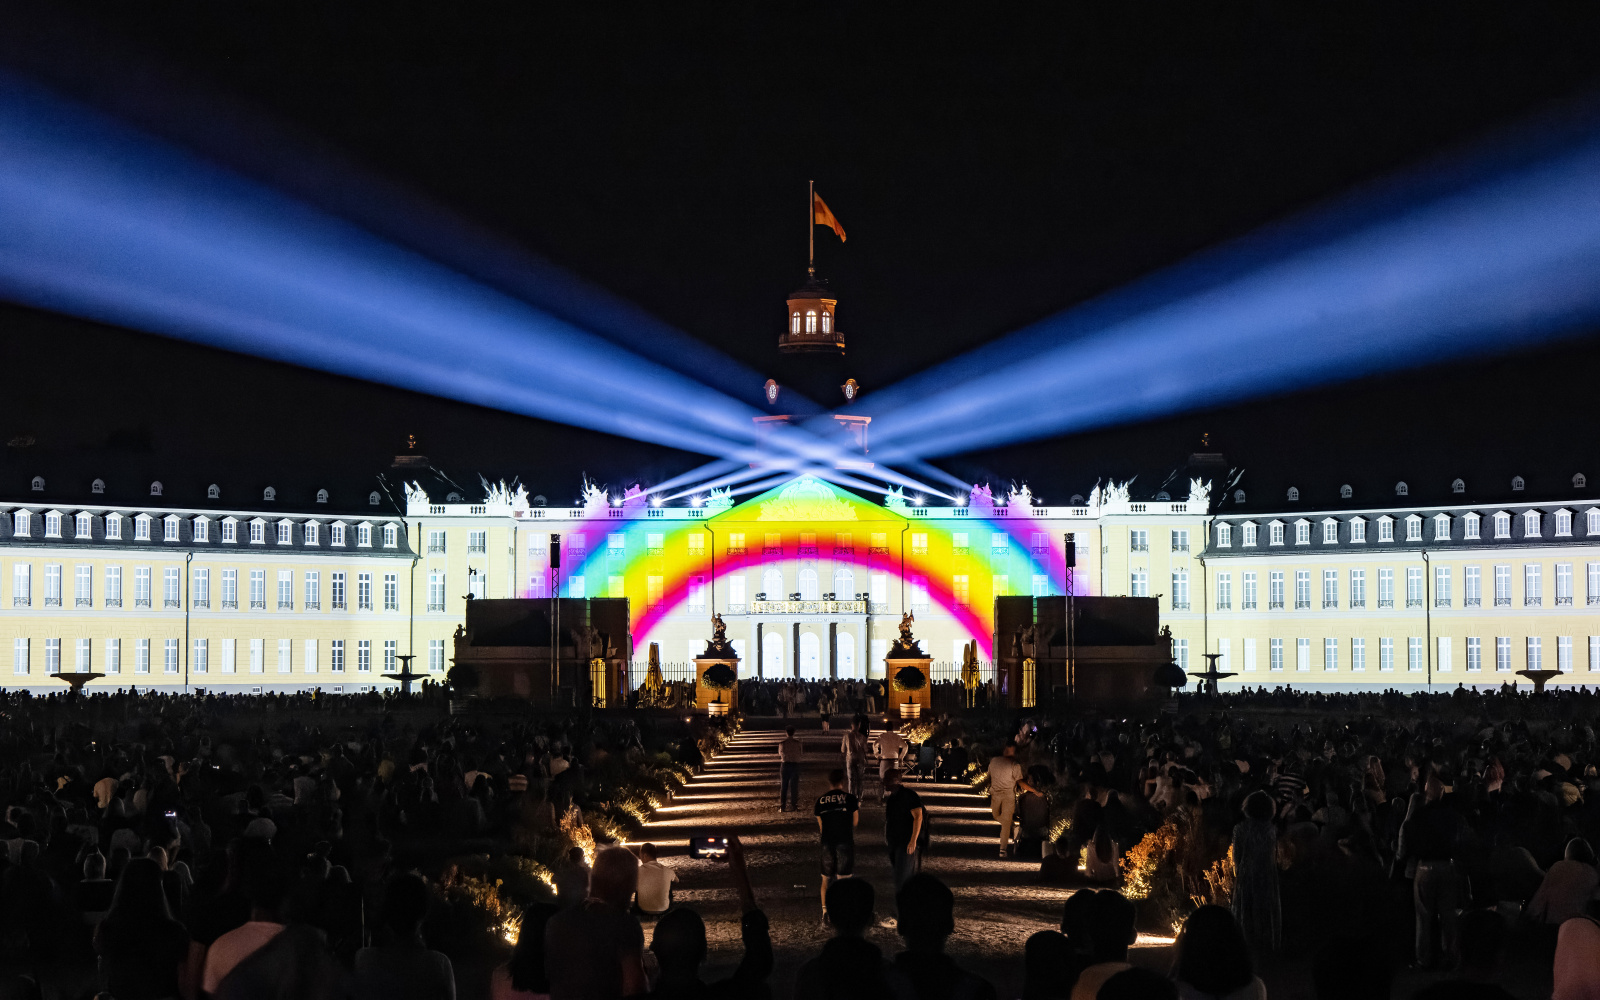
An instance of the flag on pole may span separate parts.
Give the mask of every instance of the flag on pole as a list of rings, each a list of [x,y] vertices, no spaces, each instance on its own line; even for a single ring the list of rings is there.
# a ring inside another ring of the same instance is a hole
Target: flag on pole
[[[829,227],[843,243],[846,239],[845,231],[820,196],[813,192],[813,218],[814,224]]]

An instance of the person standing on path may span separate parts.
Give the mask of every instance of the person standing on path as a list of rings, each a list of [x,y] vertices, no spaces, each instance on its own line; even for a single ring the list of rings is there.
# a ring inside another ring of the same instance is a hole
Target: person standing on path
[[[897,730],[889,729],[882,733],[878,740],[878,750],[880,757],[880,776],[886,776],[890,770],[898,768],[901,758],[909,748],[909,744]]]
[[[851,728],[841,740],[841,751],[844,756],[848,779],[847,790],[859,800],[863,793],[865,771],[871,750],[867,732],[867,720],[863,717],[855,720]]]
[[[827,920],[827,895],[830,884],[836,879],[852,877],[853,873],[854,851],[853,831],[860,819],[859,802],[857,796],[844,789],[845,773],[842,769],[835,769],[829,773],[830,790],[817,798],[815,810],[821,841],[821,895],[824,924]]]
[[[803,743],[795,737],[795,728],[790,726],[786,728],[787,737],[778,745],[780,765],[780,813],[790,808],[799,809],[799,787],[801,763],[804,749]]]
[[[1006,743],[1002,755],[991,759],[989,765],[991,814],[1000,823],[999,846],[999,858],[1009,857],[1018,789],[1033,792],[1038,791],[1025,780],[1022,766],[1015,758],[1016,749],[1014,743]]]
[[[885,837],[896,895],[909,878],[920,870],[920,852],[919,841],[923,828],[925,812],[920,796],[900,783],[898,770],[890,768],[883,778],[886,795],[885,810]]]

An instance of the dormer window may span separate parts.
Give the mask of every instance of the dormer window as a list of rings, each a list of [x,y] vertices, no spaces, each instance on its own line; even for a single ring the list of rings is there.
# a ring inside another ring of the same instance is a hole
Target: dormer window
[[[151,518],[145,514],[141,514],[134,518],[134,540],[139,541],[149,541],[151,537]]]
[[[230,517],[221,520],[221,527],[220,538],[223,543],[228,544],[237,544],[237,519]]]
[[[369,506],[377,506],[381,503],[381,498],[378,491],[372,491],[369,495]]]
[[[831,332],[831,313],[825,310],[821,314],[821,325],[822,333],[827,334]]]
[[[1465,492],[1465,485],[1464,480],[1458,478],[1453,480],[1451,486],[1452,493],[1460,494]]]
[[[358,547],[371,547],[371,525],[367,523],[362,523],[356,526],[356,543]]]
[[[1406,541],[1422,541],[1422,520],[1421,516],[1413,514],[1406,518]]]
[[[1279,521],[1274,521],[1269,523],[1269,545],[1274,546],[1282,546],[1285,542],[1285,526],[1283,522]]]
[[[387,548],[393,548],[397,547],[397,540],[398,534],[396,525],[388,524],[383,527],[383,545]]]
[[[115,513],[108,513],[105,518],[105,537],[109,540],[122,540],[122,529],[123,517]]]
[[[1481,537],[1480,533],[1481,529],[1481,518],[1476,512],[1470,512],[1463,516],[1464,526],[1464,539],[1471,540],[1477,540]]]
[[[1434,517],[1434,539],[1437,541],[1449,541],[1451,537],[1451,519],[1449,515],[1440,513]]]
[[[1388,515],[1384,515],[1378,519],[1378,541],[1381,543],[1392,542],[1395,540],[1394,533],[1394,519]]]
[[[35,476],[31,481],[31,490],[35,492],[43,492],[45,487],[45,480],[41,477]]]
[[[179,541],[179,526],[181,518],[174,516],[169,516],[163,519],[163,541],[174,542]]]
[[[1570,537],[1572,533],[1572,513],[1565,509],[1560,509],[1554,513],[1554,534],[1559,537]]]
[[[1215,543],[1216,547],[1223,548],[1231,547],[1232,530],[1231,525],[1225,523],[1221,523],[1216,526],[1216,539]]]
[[[79,513],[75,518],[75,536],[79,539],[88,539],[92,538],[92,516],[86,513]]]
[[[210,484],[207,489],[207,499],[220,499],[220,487],[216,484]]]
[[[209,541],[209,519],[205,517],[195,517],[191,523],[191,540],[195,542],[204,542]]]
[[[1365,543],[1366,539],[1366,529],[1367,525],[1365,519],[1360,517],[1354,517],[1349,523],[1350,533],[1349,540],[1353,543]]]
[[[1298,501],[1300,498],[1300,494],[1298,488],[1294,487],[1289,487],[1287,493],[1287,497],[1288,501]]]
[[[270,502],[275,501],[276,497],[276,491],[274,487],[268,485],[263,492],[263,500]]]
[[[1396,483],[1394,488],[1396,496],[1409,496],[1409,488],[1407,482],[1401,481]]]
[[[1311,539],[1311,522],[1302,519],[1295,523],[1296,532],[1295,535],[1297,545],[1305,545],[1310,543]]]
[[[1511,514],[1503,512],[1497,512],[1494,516],[1494,537],[1497,539],[1507,539],[1511,537]]]
[[[1542,533],[1540,512],[1536,510],[1528,510],[1523,514],[1524,524],[1524,537],[1540,537]]]
[[[153,481],[150,485],[150,495],[157,497],[162,496],[164,492],[164,485],[159,481]]]
[[[1586,513],[1586,535],[1592,538],[1600,535],[1600,508],[1592,507]]]
[[[314,521],[307,521],[302,526],[302,536],[303,544],[310,546],[320,545],[319,535],[320,527],[319,523]]]
[[[1581,473],[1577,473],[1572,478],[1572,484],[1574,489],[1582,489],[1586,488],[1586,476]]]
[[[1340,499],[1351,499],[1353,495],[1353,489],[1348,483],[1340,486]]]
[[[255,519],[250,522],[249,527],[249,543],[259,545],[265,544],[265,522],[261,519]]]
[[[17,537],[29,537],[31,533],[31,513],[25,510],[18,510],[13,515],[13,534]]]
[[[1242,490],[1236,490],[1234,494],[1234,503],[1243,505],[1246,501],[1246,493]]]
[[[346,526],[342,523],[336,522],[330,526],[330,544],[335,547],[343,547],[345,544],[345,534]]]
[[[1258,525],[1253,522],[1246,522],[1241,527],[1241,543],[1243,547],[1255,547],[1257,544],[1258,530]]]
[[[44,536],[47,538],[57,538],[61,537],[61,525],[62,517],[60,513],[55,511],[49,511],[44,516]]]
[[[1513,478],[1511,485],[1512,490],[1519,492],[1525,490],[1525,482],[1522,476],[1517,476]]]
[[[292,544],[293,522],[286,520],[282,520],[276,524],[276,538],[277,544],[283,545]]]
[[[817,313],[813,310],[807,310],[805,317],[805,333],[809,334],[813,334],[817,332]]]
[[[319,489],[316,494],[316,503],[321,504],[326,504],[329,499],[329,492],[325,489]]]
[[[1335,518],[1324,519],[1322,540],[1324,544],[1336,544],[1338,541],[1338,536],[1339,522]]]
[[[104,494],[105,490],[105,483],[103,479],[96,478],[91,484],[91,492],[94,494]]]

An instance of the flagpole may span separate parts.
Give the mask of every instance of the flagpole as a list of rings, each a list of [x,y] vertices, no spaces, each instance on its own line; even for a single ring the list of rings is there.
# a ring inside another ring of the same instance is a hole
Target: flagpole
[[[814,277],[815,268],[814,263],[815,200],[814,189],[814,180],[808,180],[808,277]]]

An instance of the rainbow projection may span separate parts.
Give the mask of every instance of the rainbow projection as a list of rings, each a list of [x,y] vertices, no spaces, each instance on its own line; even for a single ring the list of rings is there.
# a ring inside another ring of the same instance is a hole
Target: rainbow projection
[[[917,634],[936,661],[950,657],[954,643],[976,640],[980,658],[993,657],[993,597],[1005,594],[1060,594],[1064,585],[1064,544],[1062,534],[1036,517],[1025,491],[997,514],[986,487],[973,488],[969,505],[943,508],[914,507],[892,492],[886,506],[878,505],[812,476],[800,476],[740,504],[716,495],[702,508],[648,508],[643,493],[634,491],[615,508],[591,504],[588,516],[567,530],[560,592],[569,596],[629,598],[635,655],[659,640],[671,659],[693,639],[710,635],[706,620],[714,610],[727,619],[730,636],[745,636],[753,617],[775,626],[807,613],[814,622],[829,602],[850,604],[855,616],[851,642],[862,644],[850,674],[868,677],[873,640],[891,637],[904,610],[917,614]],[[778,664],[769,659],[761,673],[794,676],[799,661],[790,649]],[[756,673],[755,653],[746,645],[744,673]],[[524,596],[546,596],[548,580],[540,579]]]

